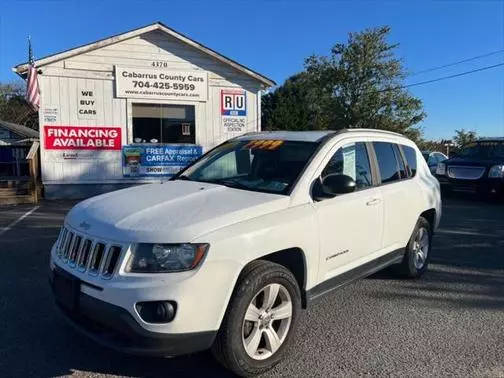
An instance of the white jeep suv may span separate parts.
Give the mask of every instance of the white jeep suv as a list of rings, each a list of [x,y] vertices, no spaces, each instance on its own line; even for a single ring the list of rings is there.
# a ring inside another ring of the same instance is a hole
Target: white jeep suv
[[[127,353],[170,356],[189,353],[212,348],[214,356],[238,375],[253,375],[269,369],[282,359],[293,339],[300,312],[314,299],[355,279],[364,277],[395,263],[405,277],[420,277],[426,270],[431,254],[431,241],[442,214],[439,185],[415,144],[399,134],[374,130],[343,130],[336,132],[324,131],[302,132],[262,132],[237,137],[219,145],[167,182],[133,187],[88,199],[75,206],[66,217],[61,233],[51,252],[50,278],[57,303],[72,325],[100,343]]]

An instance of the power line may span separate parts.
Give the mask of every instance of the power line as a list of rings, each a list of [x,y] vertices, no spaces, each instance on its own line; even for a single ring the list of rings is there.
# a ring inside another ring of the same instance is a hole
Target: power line
[[[433,79],[415,83],[404,85],[394,87],[380,90],[376,91],[379,93],[389,91],[417,86],[423,85],[431,83],[449,79],[467,75],[474,73],[491,69],[499,67],[504,65],[504,63],[500,63],[494,65],[482,67],[480,68],[460,73]],[[257,121],[256,120],[251,120],[244,125],[247,125]]]
[[[483,67],[476,69],[460,73],[442,77],[415,83],[389,88],[380,90],[377,92],[384,92],[399,89],[407,88],[422,85],[440,81],[449,79],[466,75],[478,72],[487,70],[501,66],[504,66],[504,63],[500,63],[494,65]]]
[[[415,72],[409,75],[410,76],[414,76],[425,73],[449,67],[468,62],[483,58],[494,55],[504,52],[504,49],[500,49],[502,50],[499,50],[484,54],[476,56],[455,62],[430,68]]]
[[[504,63],[500,63],[494,65],[483,67],[476,69],[460,73],[442,77],[430,80],[424,81],[396,87],[384,89],[377,91],[379,93],[389,91],[417,86],[431,83],[449,79],[466,75],[499,67],[504,65]],[[252,123],[257,122],[257,119],[246,122],[245,125],[247,126]]]

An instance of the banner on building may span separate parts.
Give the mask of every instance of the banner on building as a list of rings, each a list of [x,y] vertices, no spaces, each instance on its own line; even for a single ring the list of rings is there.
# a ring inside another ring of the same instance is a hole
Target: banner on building
[[[247,102],[245,90],[237,89],[223,89],[221,92],[221,109],[222,123],[223,127],[226,132],[243,132],[246,130]]]
[[[206,101],[208,97],[208,77],[207,72],[188,72],[182,71],[156,70],[133,67],[121,67],[115,66],[115,75],[116,93],[117,97],[130,98],[145,98],[149,99],[174,100]]]
[[[136,145],[123,146],[123,175],[126,177],[133,177],[137,176],[141,177],[150,176],[171,176],[175,174],[190,163],[202,155],[202,147],[194,145],[156,145],[152,146]]]
[[[44,125],[44,146],[46,150],[121,150],[121,127],[75,126],[54,126]]]

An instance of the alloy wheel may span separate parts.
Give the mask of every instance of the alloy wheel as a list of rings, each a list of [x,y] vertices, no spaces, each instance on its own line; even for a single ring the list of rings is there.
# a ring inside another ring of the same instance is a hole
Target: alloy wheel
[[[293,306],[290,294],[282,284],[274,283],[266,286],[259,291],[254,297],[250,303],[245,314],[242,327],[242,340],[245,350],[249,357],[256,360],[263,360],[270,357],[278,350],[285,340],[290,329],[293,311]]]
[[[429,251],[429,238],[430,238],[428,230],[423,227],[419,228],[414,240],[412,250],[413,248],[414,264],[416,269],[422,269],[426,262]]]

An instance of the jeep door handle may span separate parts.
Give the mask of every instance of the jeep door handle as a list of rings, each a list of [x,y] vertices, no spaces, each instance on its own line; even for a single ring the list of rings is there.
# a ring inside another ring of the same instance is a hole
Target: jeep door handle
[[[366,203],[367,206],[373,206],[378,204],[381,203],[381,199],[377,198],[375,198],[367,202]]]

